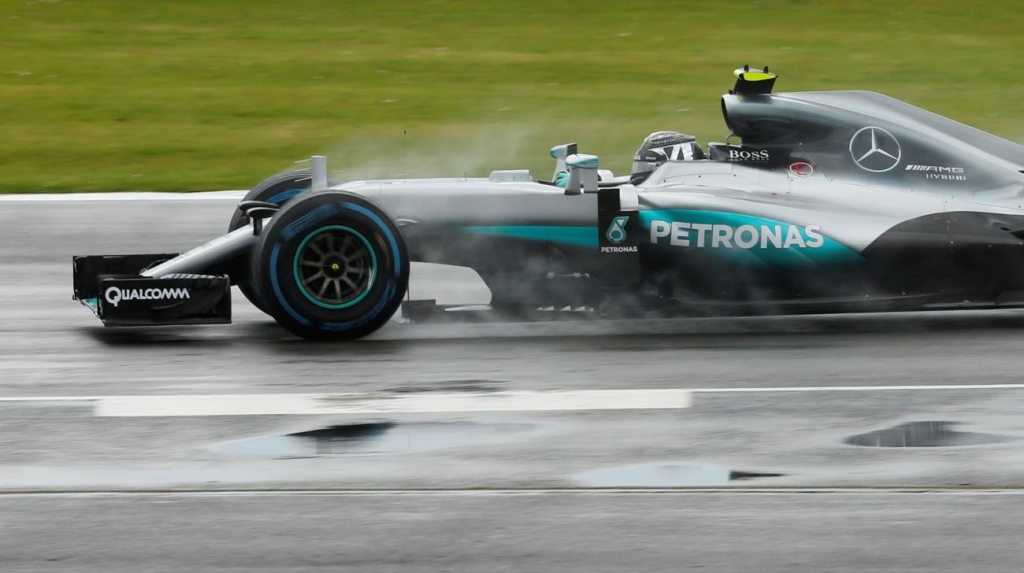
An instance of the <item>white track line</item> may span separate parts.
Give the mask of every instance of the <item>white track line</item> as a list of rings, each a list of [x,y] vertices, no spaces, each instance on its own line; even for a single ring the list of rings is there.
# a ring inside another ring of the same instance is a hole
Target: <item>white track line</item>
[[[85,403],[93,406],[94,415],[105,417],[222,416],[268,415],[376,414],[460,412],[606,410],[678,409],[691,407],[693,394],[832,392],[1014,390],[1024,389],[1024,382],[1019,384],[941,385],[758,387],[552,391],[521,391],[517,392],[396,394],[392,393],[278,394],[165,395],[105,396],[0,397],[0,403]]]
[[[237,201],[241,200],[247,192],[243,190],[222,191],[184,193],[162,192],[122,192],[100,193],[49,193],[0,195],[0,202],[38,202],[71,201],[93,202],[102,201]]]
[[[95,403],[94,415],[102,417],[223,416],[268,415],[373,414],[459,412],[667,409],[688,408],[691,402],[691,395],[687,390],[597,390],[546,392],[515,392],[424,394],[286,394],[238,395],[146,396],[123,396],[102,398]]]

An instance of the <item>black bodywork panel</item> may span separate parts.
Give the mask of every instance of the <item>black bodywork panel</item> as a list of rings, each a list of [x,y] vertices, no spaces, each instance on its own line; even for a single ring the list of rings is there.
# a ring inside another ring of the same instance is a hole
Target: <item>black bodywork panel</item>
[[[101,277],[105,275],[122,276],[137,276],[146,269],[159,263],[177,257],[178,253],[159,254],[73,256],[73,278],[74,300],[96,299],[99,295]]]
[[[149,255],[99,256],[78,256],[73,259],[74,298],[92,309],[106,326],[122,326],[205,324],[231,323],[230,279],[225,275],[172,275],[161,278],[144,277],[139,274],[149,267],[176,256],[172,254],[155,254]]]

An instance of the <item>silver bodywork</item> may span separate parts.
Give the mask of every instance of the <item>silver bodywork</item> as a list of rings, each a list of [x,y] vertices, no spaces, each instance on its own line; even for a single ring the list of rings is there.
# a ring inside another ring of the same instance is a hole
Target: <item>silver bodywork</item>
[[[854,253],[862,253],[890,231],[909,221],[959,212],[1024,216],[1024,147],[883,96],[864,92],[833,92],[750,97],[725,95],[722,104],[726,124],[745,141],[762,142],[760,154],[795,158],[787,170],[784,162],[767,166],[757,160],[668,161],[637,186],[602,172],[603,186],[616,185],[622,211],[733,214],[818,230],[829,240]],[[329,188],[367,197],[387,212],[412,237],[419,228],[441,229],[459,241],[465,229],[571,227],[598,231],[597,159],[590,156],[557,154],[552,156],[572,171],[568,190],[535,180],[524,170],[494,172],[490,178],[449,178],[355,181]],[[243,253],[257,242],[251,229],[245,227],[143,273],[151,277],[202,271],[212,264]],[[896,162],[884,169],[870,169],[859,161],[869,154],[854,153],[855,141],[866,130],[887,134],[900,148],[885,153]],[[963,173],[959,180],[938,180],[915,170],[914,162]],[[313,158],[313,192],[319,192],[327,179],[324,158]],[[640,245],[654,243],[654,228],[640,227]],[[425,250],[412,245],[413,256],[439,263],[446,260],[422,255]],[[932,235],[931,242],[940,246],[945,238]],[[672,251],[686,258],[687,249]]]

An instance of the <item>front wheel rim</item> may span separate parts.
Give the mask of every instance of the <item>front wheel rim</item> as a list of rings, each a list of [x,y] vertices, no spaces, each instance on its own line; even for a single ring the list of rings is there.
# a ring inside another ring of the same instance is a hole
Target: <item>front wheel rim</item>
[[[364,299],[373,287],[376,277],[377,261],[373,248],[365,236],[349,227],[339,226],[328,226],[310,233],[299,245],[294,260],[294,272],[297,287],[309,301],[323,308],[336,309],[351,307]]]

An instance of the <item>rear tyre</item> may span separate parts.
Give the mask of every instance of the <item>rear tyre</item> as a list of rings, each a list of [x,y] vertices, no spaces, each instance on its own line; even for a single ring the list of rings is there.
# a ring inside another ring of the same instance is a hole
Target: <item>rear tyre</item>
[[[400,306],[408,286],[409,262],[406,247],[396,225],[384,211],[363,197],[345,192],[324,192],[304,196],[286,205],[266,226],[253,255],[253,280],[267,312],[289,331],[303,338],[314,340],[348,340],[366,336],[384,325]]]
[[[311,188],[311,171],[306,169],[283,172],[270,177],[261,182],[246,194],[242,201],[260,201],[282,206],[293,199],[309,192]],[[250,283],[250,278],[246,276],[237,277],[236,283],[242,293],[251,303],[262,311],[267,312],[257,292]],[[250,220],[237,206],[228,224],[228,233],[249,224]],[[327,182],[329,186],[338,185],[337,181],[329,178]]]

